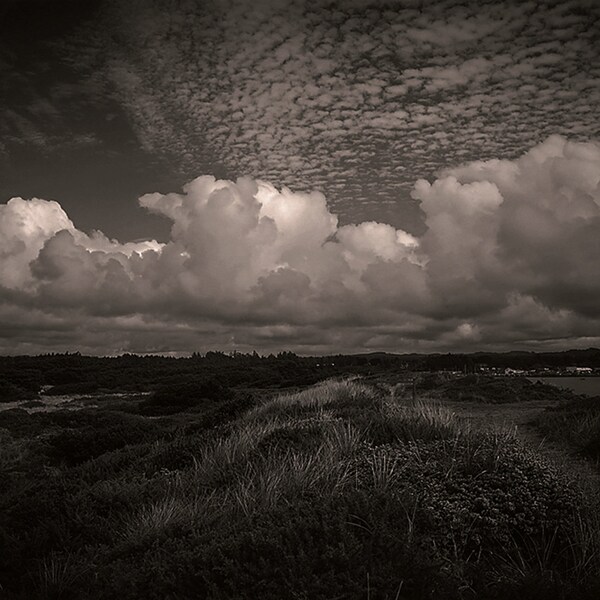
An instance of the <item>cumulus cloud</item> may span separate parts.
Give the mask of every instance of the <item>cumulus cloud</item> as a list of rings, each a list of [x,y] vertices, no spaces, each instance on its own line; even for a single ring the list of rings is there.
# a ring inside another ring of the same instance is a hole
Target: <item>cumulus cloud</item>
[[[361,277],[370,263],[403,257],[415,261],[418,242],[411,236],[383,224],[369,223],[340,227],[336,216],[330,213],[323,195],[319,193],[295,193],[285,188],[279,190],[267,183],[243,178],[234,183],[203,176],[186,185],[182,194],[152,194],[140,198],[141,205],[172,220],[171,239],[161,253],[156,269],[162,272],[161,285],[163,289],[178,290],[177,296],[182,310],[193,313],[199,310],[234,318],[300,322],[315,322],[337,313],[347,317],[354,314],[366,290]]]
[[[105,261],[111,258],[124,263],[129,262],[133,254],[141,254],[148,250],[160,251],[161,245],[154,241],[136,243],[130,242],[123,244],[107,238],[103,233],[96,231],[89,235],[77,230],[58,202],[34,198],[30,200],[19,198],[13,198],[4,205],[0,205],[0,285],[6,288],[27,290],[35,286],[45,275],[52,278],[69,269],[69,263],[77,261],[76,252],[81,253],[82,260],[97,260]],[[52,256],[57,258],[53,264]]]
[[[203,175],[186,184],[181,193],[148,194],[140,198],[140,206],[171,221],[169,242],[120,243],[96,232],[89,235],[77,229],[56,201],[14,199],[0,207],[0,318],[15,321],[15,313],[55,326],[71,321],[84,329],[91,323],[112,332],[111,343],[128,348],[126,341],[168,339],[177,347],[184,338],[189,350],[212,343],[221,346],[233,339],[244,345],[268,345],[334,351],[365,346],[391,350],[496,347],[511,344],[573,343],[600,339],[600,144],[574,142],[555,135],[514,161],[496,160],[473,162],[441,172],[435,181],[417,180],[412,193],[425,215],[426,231],[420,238],[384,223],[368,222],[341,226],[320,192],[300,193],[243,177],[234,182]]]
[[[480,224],[478,232],[487,232],[479,245],[481,256],[477,259],[475,279],[484,284],[489,281],[505,292],[518,292],[533,297],[546,307],[557,310],[566,309],[594,317],[600,316],[600,239],[598,235],[600,223],[600,146],[595,143],[573,143],[559,136],[553,136],[515,161],[476,163],[446,172],[441,181],[453,180],[463,189],[476,185],[485,185],[495,190],[496,200],[481,208],[488,216],[488,225]]]

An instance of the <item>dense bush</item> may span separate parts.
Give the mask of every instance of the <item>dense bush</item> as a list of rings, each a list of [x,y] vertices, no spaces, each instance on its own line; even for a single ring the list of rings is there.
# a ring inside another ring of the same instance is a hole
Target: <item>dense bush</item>
[[[0,403],[5,402],[11,402],[35,399],[39,397],[36,390],[29,389],[8,381],[0,380]]]
[[[91,394],[99,391],[99,387],[97,383],[93,381],[84,381],[82,382],[70,382],[58,384],[49,389],[45,393],[49,396],[70,395],[83,394]]]
[[[55,413],[45,416],[45,420],[51,423],[62,417],[62,426],[47,436],[46,441],[49,446],[48,456],[56,462],[73,466],[111,451],[119,449],[129,444],[138,444],[148,441],[153,441],[160,438],[163,432],[159,425],[142,417],[105,411],[70,411],[62,413]]]
[[[202,409],[212,407],[215,402],[230,400],[234,393],[228,388],[224,386],[214,377],[206,378],[195,378],[179,383],[159,386],[149,399],[141,403],[139,411],[143,414],[167,415],[186,409],[194,407]]]
[[[32,430],[32,416],[34,420],[36,416],[30,415],[25,409],[18,407],[0,411],[0,427],[8,429],[11,433],[16,434],[23,432],[27,432]]]
[[[187,431],[191,432],[224,425],[234,420],[248,410],[255,406],[256,400],[254,394],[239,392],[232,394],[228,392],[223,400],[213,403],[195,405],[191,408],[187,410],[187,414],[193,414],[195,418],[194,422],[187,427]]]

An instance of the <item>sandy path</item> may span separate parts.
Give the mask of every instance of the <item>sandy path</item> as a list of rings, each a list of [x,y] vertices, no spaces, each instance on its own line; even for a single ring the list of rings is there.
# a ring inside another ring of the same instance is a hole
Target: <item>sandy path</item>
[[[556,406],[561,402],[537,401],[501,404],[483,404],[472,402],[442,401],[443,405],[451,409],[456,415],[469,421],[474,425],[486,427],[496,425],[512,429],[524,443],[534,448],[549,460],[571,473],[586,484],[590,484],[600,490],[600,470],[588,461],[582,458],[566,447],[546,439],[534,425],[534,421],[547,408]]]
[[[502,427],[512,430],[527,445],[534,449],[560,468],[573,476],[581,487],[590,491],[600,492],[600,468],[576,454],[569,448],[546,439],[535,425],[536,418],[547,409],[559,405],[561,401],[536,400],[532,401],[497,404],[462,401],[454,401],[435,398],[434,402],[439,402],[461,418],[469,422],[475,427]],[[411,386],[406,384],[387,385],[383,386],[388,390],[392,400],[411,401],[412,391]],[[424,397],[425,401],[432,398]]]

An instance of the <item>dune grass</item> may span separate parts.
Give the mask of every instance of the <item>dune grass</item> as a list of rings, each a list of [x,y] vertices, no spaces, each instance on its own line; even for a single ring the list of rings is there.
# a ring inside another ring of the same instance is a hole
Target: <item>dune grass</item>
[[[581,397],[567,403],[563,403],[556,407],[547,409],[538,419],[536,424],[539,430],[550,439],[578,452],[600,464],[600,398],[596,397],[591,398]]]
[[[393,396],[373,384],[337,380],[260,402],[236,419],[208,429],[182,428],[178,415],[176,432],[168,429],[169,420],[156,424],[156,441],[147,440],[148,428],[141,443],[117,448],[76,465],[60,464],[60,471],[22,489],[15,505],[13,501],[0,525],[1,541],[14,553],[3,556],[0,571],[6,593],[15,598],[326,598],[595,598],[600,592],[600,526],[593,497],[584,495],[574,478],[520,442],[511,430],[474,429],[438,402]],[[24,446],[5,435],[12,449],[2,465],[13,473]]]

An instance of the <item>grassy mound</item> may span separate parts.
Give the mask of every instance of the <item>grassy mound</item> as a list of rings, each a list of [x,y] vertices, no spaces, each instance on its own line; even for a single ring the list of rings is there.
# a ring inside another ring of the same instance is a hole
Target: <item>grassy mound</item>
[[[138,428],[139,444],[127,439],[75,463],[50,461],[49,442],[20,430],[4,430],[2,444],[9,450],[0,463],[1,474],[11,481],[0,506],[0,578],[4,593],[13,598],[181,598],[313,598],[596,598],[600,592],[600,529],[590,502],[567,477],[505,431],[473,431],[440,405],[394,399],[376,387],[352,382],[328,382],[298,393],[274,398],[249,408],[242,414],[203,428],[201,414],[193,411],[159,419],[126,416]]]

